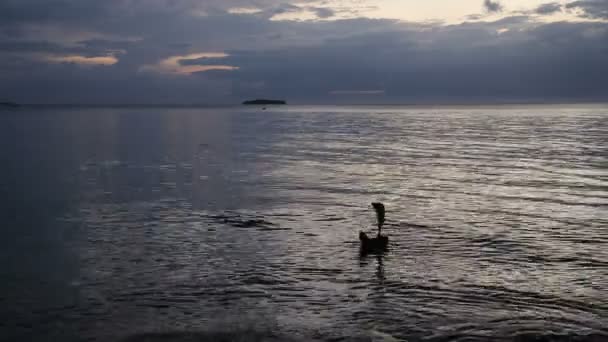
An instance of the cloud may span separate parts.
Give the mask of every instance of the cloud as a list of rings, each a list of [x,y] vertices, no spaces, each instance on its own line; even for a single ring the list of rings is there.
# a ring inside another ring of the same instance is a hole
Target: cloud
[[[568,9],[575,9],[581,11],[581,16],[586,18],[597,19],[608,19],[608,1],[604,0],[582,0],[568,3],[565,7]]]
[[[466,20],[470,20],[475,21],[480,20],[484,18],[484,15],[480,14],[470,14],[465,17]]]
[[[232,8],[228,9],[228,13],[233,14],[256,14],[261,12],[261,10],[257,8],[243,7],[234,7],[236,8]]]
[[[84,66],[97,66],[101,65],[106,66],[117,64],[118,60],[115,56],[100,56],[90,57],[77,55],[57,56],[49,55],[51,56],[44,56],[42,59],[51,63],[71,63]]]
[[[561,11],[562,7],[563,6],[559,3],[555,2],[552,2],[548,3],[542,4],[535,9],[535,13],[543,15],[547,15],[555,13]]]
[[[270,96],[285,98],[291,102],[380,101],[392,102],[557,99],[607,99],[608,95],[608,25],[604,22],[539,22],[532,16],[510,16],[494,21],[488,19],[455,25],[405,22],[397,20],[341,17],[346,10],[334,1],[292,2],[256,0],[109,1],[75,0],[0,0],[0,93],[19,102],[170,103],[240,103],[243,98]],[[602,12],[587,1],[570,2],[570,9],[598,19]],[[305,11],[311,20],[272,20],[275,15]]]
[[[312,7],[309,9],[312,9],[319,18],[327,18],[332,17],[335,15],[335,11],[330,8],[322,7]]]
[[[338,14],[344,14],[346,11],[342,9],[335,9],[330,7],[307,6],[290,4],[282,4],[271,9],[268,13],[271,13],[270,19],[278,21],[285,20],[296,20],[300,21],[311,20],[326,19],[334,17]]]
[[[485,10],[490,13],[492,13],[501,12],[503,7],[501,3],[497,1],[488,0],[484,0],[484,1],[483,5]]]
[[[333,90],[328,93],[331,95],[381,95],[385,93],[385,90]]]
[[[235,72],[209,75],[218,79],[231,80],[236,97],[249,97],[261,94],[270,94],[303,101],[322,101],[325,95],[339,95],[357,102],[357,96],[381,89],[385,91],[382,99],[399,101],[472,99],[476,100],[507,99],[536,99],[601,97],[608,83],[608,64],[603,58],[608,58],[608,52],[600,43],[608,37],[605,31],[593,37],[585,33],[600,28],[602,24],[580,23],[537,24],[526,21],[525,17],[515,17],[489,23],[476,23],[439,27],[428,30],[401,24],[393,25],[393,32],[370,33],[326,41],[314,46],[266,51],[258,53],[235,51],[224,62],[240,67]],[[263,89],[240,88],[241,84],[264,83]],[[514,27],[498,35],[497,29]]]
[[[196,73],[214,70],[222,70],[226,71],[237,70],[239,67],[217,63],[203,63],[203,61],[214,60],[222,60],[229,56],[229,54],[213,52],[203,52],[201,53],[197,53],[179,56],[172,56],[159,61],[157,64],[145,65],[140,68],[140,71],[145,72],[154,72],[164,74],[189,75]],[[198,63],[193,63],[188,61],[198,61]]]

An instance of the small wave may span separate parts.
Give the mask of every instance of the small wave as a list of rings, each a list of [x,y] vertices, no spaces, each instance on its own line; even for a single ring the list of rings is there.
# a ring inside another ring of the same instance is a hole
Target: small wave
[[[122,340],[122,342],[242,342],[276,342],[284,341],[288,342],[305,341],[303,340],[294,338],[290,336],[286,336],[275,334],[271,332],[245,331],[235,331],[233,332],[176,332],[154,333],[143,333],[130,336]]]
[[[219,222],[230,225],[234,227],[244,228],[261,227],[266,228],[270,228],[276,225],[264,219],[258,218],[253,218],[243,217],[239,214],[226,214],[222,215],[213,215],[208,217]]]
[[[594,334],[583,335],[571,334],[561,334],[524,332],[519,334],[515,334],[511,336],[500,336],[502,335],[493,336],[481,333],[475,334],[476,333],[458,335],[458,334],[442,337],[437,337],[423,340],[430,342],[481,342],[493,341],[502,342],[604,342],[608,340],[608,335]]]
[[[328,222],[343,221],[347,219],[343,217],[321,217],[323,218],[314,219],[314,221],[319,222]]]

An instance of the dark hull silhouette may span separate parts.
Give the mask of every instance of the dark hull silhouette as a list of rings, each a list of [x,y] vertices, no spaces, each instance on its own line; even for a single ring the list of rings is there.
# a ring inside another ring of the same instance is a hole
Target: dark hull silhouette
[[[387,236],[379,235],[373,238],[368,237],[364,232],[360,232],[359,237],[361,245],[361,253],[363,254],[376,253],[380,253],[385,252],[388,248],[389,239]]]

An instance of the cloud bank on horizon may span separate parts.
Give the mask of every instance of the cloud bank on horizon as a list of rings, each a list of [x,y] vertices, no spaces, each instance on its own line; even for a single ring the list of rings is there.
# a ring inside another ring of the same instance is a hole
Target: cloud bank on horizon
[[[420,1],[419,9],[394,0],[316,0],[312,1],[266,0],[106,0],[3,0],[0,4],[0,99],[29,103],[237,103],[248,97],[280,97],[296,103],[343,103],[565,101],[608,100],[608,0],[534,1],[463,0],[456,16],[452,1],[441,0]]]

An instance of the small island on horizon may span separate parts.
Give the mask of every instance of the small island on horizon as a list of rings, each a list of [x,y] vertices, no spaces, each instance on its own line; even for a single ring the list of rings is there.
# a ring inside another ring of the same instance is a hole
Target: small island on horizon
[[[246,105],[287,105],[286,101],[280,100],[260,99],[254,99],[256,100],[251,100],[245,101],[241,104]]]
[[[13,108],[19,107],[19,104],[15,103],[16,102],[4,101],[0,101],[0,107],[4,107]]]

